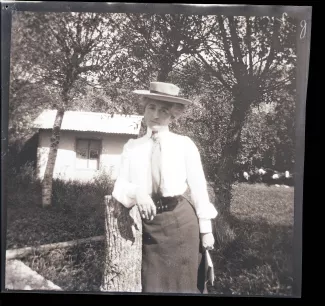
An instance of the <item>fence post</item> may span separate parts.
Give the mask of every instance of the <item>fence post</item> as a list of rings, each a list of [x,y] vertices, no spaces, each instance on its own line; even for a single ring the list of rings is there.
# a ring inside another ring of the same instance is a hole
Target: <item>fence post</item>
[[[141,279],[142,249],[142,222],[137,207],[129,209],[124,206],[109,195],[105,197],[105,257],[103,278],[100,290],[112,292],[142,292]]]

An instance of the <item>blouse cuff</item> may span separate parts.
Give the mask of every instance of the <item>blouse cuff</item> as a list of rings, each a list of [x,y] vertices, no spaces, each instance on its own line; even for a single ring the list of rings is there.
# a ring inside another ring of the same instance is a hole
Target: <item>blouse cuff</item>
[[[212,232],[212,228],[211,219],[199,219],[199,223],[200,233],[210,233]]]

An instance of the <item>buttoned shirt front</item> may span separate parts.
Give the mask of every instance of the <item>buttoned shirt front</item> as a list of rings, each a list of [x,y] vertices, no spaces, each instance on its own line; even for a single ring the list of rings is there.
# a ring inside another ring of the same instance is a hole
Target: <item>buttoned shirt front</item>
[[[194,142],[187,136],[180,135],[170,132],[168,126],[158,129],[158,135],[161,147],[161,180],[160,189],[163,196],[170,197],[184,194],[188,188],[190,189],[191,199],[199,219],[200,229],[201,233],[212,232],[211,219],[214,219],[218,213],[213,204],[210,202],[207,188],[207,184],[198,149]],[[152,192],[151,155],[153,142],[151,138],[152,130],[147,127],[147,133],[143,137],[136,139],[130,139],[124,146],[121,157],[120,170],[117,180],[116,180],[112,194],[115,199],[125,206],[129,208],[136,204],[136,193],[138,188],[149,194]]]

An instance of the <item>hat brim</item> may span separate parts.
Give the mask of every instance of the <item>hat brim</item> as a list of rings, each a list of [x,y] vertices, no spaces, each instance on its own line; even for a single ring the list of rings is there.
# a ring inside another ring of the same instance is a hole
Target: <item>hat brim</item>
[[[184,98],[167,95],[159,94],[150,92],[149,90],[136,90],[132,92],[134,93],[143,96],[158,100],[163,101],[174,103],[182,103],[180,104],[188,105],[192,103],[193,102],[189,100]]]

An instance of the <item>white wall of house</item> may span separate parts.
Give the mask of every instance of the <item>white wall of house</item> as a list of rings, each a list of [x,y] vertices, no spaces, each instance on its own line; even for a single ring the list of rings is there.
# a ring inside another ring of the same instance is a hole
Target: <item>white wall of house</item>
[[[109,134],[92,132],[70,131],[61,131],[60,142],[54,170],[54,178],[59,178],[67,180],[89,181],[104,170],[107,173],[111,174],[112,179],[116,179],[119,170],[120,158],[124,144],[132,137],[131,135],[117,134]],[[88,169],[87,166],[87,161],[78,159],[76,151],[77,139],[83,139],[100,140],[101,142],[98,170],[94,170],[94,165],[98,163],[94,160],[88,162]],[[51,132],[50,130],[40,130],[39,136],[38,153],[37,165],[38,171],[38,177],[42,179],[44,175],[49,152]],[[92,170],[90,164],[92,162]]]

